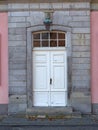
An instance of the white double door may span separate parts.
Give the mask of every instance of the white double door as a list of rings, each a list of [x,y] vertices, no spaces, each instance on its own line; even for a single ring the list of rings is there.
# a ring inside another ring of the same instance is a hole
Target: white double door
[[[66,52],[64,51],[33,51],[33,85],[33,106],[66,106],[67,104],[67,67]]]

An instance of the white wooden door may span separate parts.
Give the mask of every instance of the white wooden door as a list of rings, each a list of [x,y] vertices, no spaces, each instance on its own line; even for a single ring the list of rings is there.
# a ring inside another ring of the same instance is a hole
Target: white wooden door
[[[66,52],[64,51],[33,51],[33,85],[33,105],[36,106],[66,106],[67,104],[67,69]]]

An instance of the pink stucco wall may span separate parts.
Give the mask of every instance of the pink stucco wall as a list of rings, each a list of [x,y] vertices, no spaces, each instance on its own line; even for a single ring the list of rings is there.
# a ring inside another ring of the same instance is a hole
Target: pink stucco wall
[[[1,71],[0,76],[0,104],[7,104],[8,102],[8,18],[7,13],[0,13],[0,64],[1,62],[0,67],[0,73]]]
[[[98,103],[98,11],[94,11],[92,12],[91,13],[91,91],[92,99],[92,103]]]

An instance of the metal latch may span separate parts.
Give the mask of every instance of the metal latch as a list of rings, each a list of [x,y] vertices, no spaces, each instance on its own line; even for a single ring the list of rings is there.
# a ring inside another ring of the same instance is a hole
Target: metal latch
[[[50,86],[52,83],[52,78],[50,78]]]

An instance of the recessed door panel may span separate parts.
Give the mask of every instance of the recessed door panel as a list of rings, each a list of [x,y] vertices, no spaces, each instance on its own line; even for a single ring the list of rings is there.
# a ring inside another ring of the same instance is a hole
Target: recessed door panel
[[[33,63],[33,91],[48,91],[49,89],[49,85],[46,83],[49,82],[49,62],[48,64],[49,54],[46,52],[42,52],[34,51],[33,56],[33,61],[32,59]]]
[[[34,92],[33,95],[34,93],[33,98],[33,105],[36,106],[49,106],[48,97],[49,99],[49,93],[47,92]]]
[[[59,89],[60,90],[65,88],[64,74],[65,73],[64,68],[64,66],[59,66],[55,65],[51,68],[53,69],[53,74],[52,72],[53,76],[52,74],[52,81],[53,79],[52,83],[53,81],[52,85],[52,89],[56,89],[54,90]]]
[[[60,92],[56,91],[58,92],[51,92],[51,106],[66,106],[67,104],[67,94],[64,90],[64,92]]]
[[[43,65],[42,66],[38,65],[36,65],[35,70],[35,75],[34,78],[35,82],[34,86],[35,84],[35,89],[39,89],[37,90],[42,89],[46,89],[47,87],[47,66]]]

